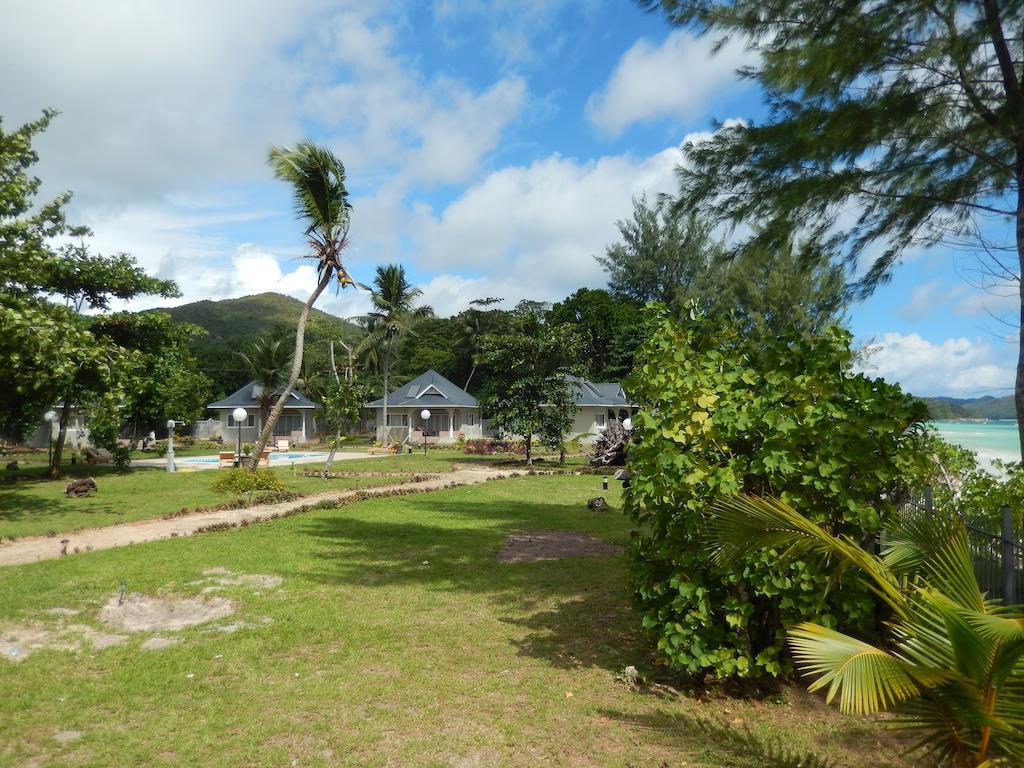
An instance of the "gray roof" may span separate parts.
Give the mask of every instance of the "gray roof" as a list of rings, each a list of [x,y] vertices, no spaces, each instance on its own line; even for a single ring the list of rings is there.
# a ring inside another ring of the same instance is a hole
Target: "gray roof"
[[[213,409],[232,409],[237,407],[250,408],[257,408],[261,405],[258,397],[262,392],[262,388],[254,381],[252,381],[222,400],[210,404],[206,407]],[[297,390],[292,390],[291,395],[285,407],[291,409],[313,409],[319,406]],[[275,395],[279,396],[282,390],[278,390]]]
[[[431,407],[429,406],[478,408],[478,402],[474,397],[435,371],[431,369],[387,395],[387,407]],[[366,405],[369,408],[384,408],[384,398],[380,398]]]
[[[565,377],[573,386],[576,397],[576,406],[593,406],[624,407],[633,406],[626,397],[620,383],[616,382],[596,383],[574,376],[569,375]]]

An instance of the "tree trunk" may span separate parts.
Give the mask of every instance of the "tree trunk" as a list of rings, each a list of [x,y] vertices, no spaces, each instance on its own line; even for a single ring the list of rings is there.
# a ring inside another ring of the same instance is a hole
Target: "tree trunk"
[[[384,390],[383,413],[383,432],[384,438],[382,442],[385,448],[389,444],[388,437],[388,408],[387,399],[389,391],[388,385],[389,379],[390,358],[391,354],[390,342],[388,342],[385,353],[383,369],[383,386]]]
[[[303,353],[305,328],[310,310],[319,296],[331,281],[334,269],[326,268],[316,288],[304,305],[299,317],[296,333],[295,349],[293,357],[291,374],[287,383],[270,413],[254,447],[249,467],[252,472],[258,468],[260,458],[273,433],[273,429],[282,412],[299,377],[301,372]]]
[[[475,373],[476,367],[475,364],[471,369],[471,371],[468,378],[467,378],[465,386],[462,388],[468,392],[468,388],[471,381]]]
[[[1018,191],[1018,197],[1016,213],[1016,244],[1020,271],[1018,285],[1020,304],[1020,321],[1018,329],[1018,359],[1015,384],[1015,408],[1023,462],[1024,460],[1024,149],[1019,149],[1016,164]]]
[[[67,425],[71,409],[71,396],[70,391],[65,397],[63,402],[61,411],[59,433],[54,445],[51,464],[48,470],[48,476],[52,479],[59,479],[61,476],[61,467],[63,447],[66,439]],[[50,424],[51,433],[52,435],[52,424]]]
[[[527,466],[532,466],[532,434],[526,436],[526,460]]]

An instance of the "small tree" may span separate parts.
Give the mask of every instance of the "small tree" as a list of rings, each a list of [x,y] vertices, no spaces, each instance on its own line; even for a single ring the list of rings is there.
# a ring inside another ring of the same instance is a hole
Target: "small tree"
[[[342,430],[358,421],[362,408],[371,397],[372,390],[367,386],[353,380],[338,379],[321,396],[322,415],[326,428],[335,433],[331,448],[323,470],[323,478],[329,477],[336,450],[342,439]]]
[[[567,375],[581,373],[577,359],[584,342],[570,325],[544,326],[536,314],[527,314],[521,318],[514,333],[483,337],[478,363],[489,367],[487,391],[481,399],[481,406],[489,415],[491,427],[525,437],[527,465],[532,465],[533,438],[536,434],[545,445],[558,449],[572,425],[576,410],[574,389]]]

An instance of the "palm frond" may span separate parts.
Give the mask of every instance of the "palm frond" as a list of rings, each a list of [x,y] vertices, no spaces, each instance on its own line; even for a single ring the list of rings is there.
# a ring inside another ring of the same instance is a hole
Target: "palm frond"
[[[813,691],[828,686],[827,701],[831,702],[838,693],[842,712],[846,713],[867,714],[889,709],[895,704],[919,695],[920,687],[907,670],[907,663],[888,652],[839,632],[811,623],[803,623],[789,632],[793,654],[804,673],[817,678],[808,688]]]
[[[848,538],[834,536],[779,499],[740,494],[718,499],[712,504],[705,540],[713,558],[720,563],[733,562],[764,549],[774,548],[784,550],[784,558],[813,555],[839,558],[837,573],[850,566],[858,568],[869,581],[872,588],[898,615],[903,615],[907,607],[906,597],[899,587],[898,581],[879,559]]]
[[[307,233],[318,232],[328,241],[335,240],[341,232],[347,228],[351,208],[345,183],[345,170],[342,163],[330,150],[304,140],[292,148],[272,146],[268,153],[268,161],[276,178],[289,182],[292,186],[297,215],[307,223]]]

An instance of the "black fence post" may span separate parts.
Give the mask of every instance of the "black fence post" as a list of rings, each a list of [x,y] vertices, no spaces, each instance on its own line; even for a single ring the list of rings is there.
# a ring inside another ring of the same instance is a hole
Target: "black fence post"
[[[1010,505],[1004,504],[1002,508],[1002,523],[1001,527],[1002,553],[1001,559],[1003,583],[1003,597],[1005,605],[1016,605],[1019,601],[1016,588],[1016,568],[1014,539]]]
[[[924,486],[924,506],[926,514],[930,516],[933,514],[933,500],[932,487],[930,484]]]

